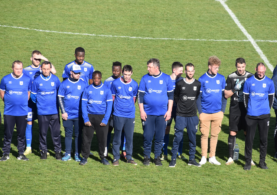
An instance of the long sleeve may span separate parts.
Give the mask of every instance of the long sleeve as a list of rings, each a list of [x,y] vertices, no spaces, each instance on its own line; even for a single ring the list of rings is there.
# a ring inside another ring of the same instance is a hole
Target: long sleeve
[[[244,93],[243,95],[244,101],[244,105],[247,110],[248,104],[248,102],[249,94]]]
[[[111,114],[112,109],[113,101],[107,101],[106,106],[107,104],[106,112],[102,121],[102,123],[106,124],[107,125],[109,119]]]
[[[66,113],[64,106],[64,101],[63,103],[64,97],[58,96],[58,100],[60,109],[62,114]]]
[[[202,92],[200,92],[196,102],[197,106],[197,108],[200,115],[202,112],[201,102]]]

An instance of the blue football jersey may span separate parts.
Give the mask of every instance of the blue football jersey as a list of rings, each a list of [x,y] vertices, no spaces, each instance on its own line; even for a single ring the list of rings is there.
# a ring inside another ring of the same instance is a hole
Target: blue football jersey
[[[0,88],[3,91],[5,91],[4,100],[4,115],[20,116],[24,116],[28,114],[28,91],[31,91],[31,85],[32,83],[31,78],[23,73],[19,78],[14,77],[12,73],[3,77],[1,81]]]
[[[65,111],[68,115],[68,119],[72,119],[77,118],[80,116],[81,101],[81,97],[83,92],[87,85],[82,79],[77,80],[79,81],[74,82],[68,79],[65,79],[61,84],[58,91],[58,96],[63,97],[64,103],[64,107]]]
[[[135,106],[133,98],[137,96],[138,86],[137,82],[132,79],[129,83],[123,83],[122,78],[118,78],[112,82],[111,90],[112,94],[115,98],[114,102],[113,109],[114,110],[113,115],[120,117],[131,118],[135,118]]]
[[[60,81],[58,77],[56,75],[50,74],[49,78],[46,79],[41,76],[43,75],[38,76],[33,82],[31,93],[35,94],[37,98],[37,107],[38,115],[49,115],[58,114],[58,106],[57,95],[58,89],[60,85]]]
[[[268,114],[270,114],[270,110],[268,96],[275,93],[275,90],[273,81],[266,76],[261,80],[256,79],[254,75],[246,80],[243,89],[243,93],[245,94],[249,94],[249,96],[247,108],[247,115],[254,116],[258,116]]]
[[[160,76],[155,77],[148,74],[144,75],[141,80],[139,87],[139,91],[145,93],[143,100],[144,108],[145,111],[147,115],[154,115],[158,116],[163,115],[167,112],[168,101],[168,97],[167,93],[169,92],[173,92],[173,84],[170,76],[166,74],[161,72]]]
[[[109,88],[111,89],[112,84],[114,80],[117,80],[112,76],[111,76],[105,80],[104,85],[105,85]]]
[[[106,114],[107,102],[111,101],[112,102],[113,101],[111,92],[109,88],[105,85],[102,82],[101,85],[99,87],[95,87],[93,84],[86,87],[83,93],[82,100],[82,108],[85,106],[88,109],[84,110],[82,109],[82,115],[85,122],[88,121],[89,121],[88,118],[87,114],[101,115]]]
[[[81,72],[80,78],[82,78],[87,84],[89,81],[89,79],[92,79],[92,75],[94,71],[94,70],[93,66],[89,63],[85,61],[84,60],[83,64],[80,65],[82,71]],[[73,61],[69,63],[65,66],[62,76],[64,78],[69,78],[70,76],[70,70],[71,66],[75,65],[73,64],[78,65],[75,61]]]
[[[225,79],[223,75],[219,74],[218,74],[213,77],[211,77],[206,73],[199,78],[199,81],[201,84],[200,92],[202,92],[201,98],[201,102],[202,112],[205,113],[210,114],[220,112],[222,108],[222,93],[225,89]]]
[[[36,67],[38,68],[33,68],[31,64],[30,66],[26,67],[23,69],[23,73],[29,76],[32,80],[33,81],[36,77],[40,75],[40,66]]]

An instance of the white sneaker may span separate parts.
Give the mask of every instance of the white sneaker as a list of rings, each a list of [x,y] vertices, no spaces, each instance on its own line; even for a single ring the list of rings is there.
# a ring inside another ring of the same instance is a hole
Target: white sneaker
[[[216,160],[215,156],[209,158],[209,161],[211,164],[220,165],[222,164]]]
[[[206,164],[207,161],[205,156],[202,156],[201,161],[200,160],[199,164],[202,165]]]
[[[234,163],[233,159],[230,157],[229,157],[228,161],[224,164],[229,165],[230,165]]]
[[[251,161],[251,166],[255,166],[256,165],[253,161],[252,159]]]

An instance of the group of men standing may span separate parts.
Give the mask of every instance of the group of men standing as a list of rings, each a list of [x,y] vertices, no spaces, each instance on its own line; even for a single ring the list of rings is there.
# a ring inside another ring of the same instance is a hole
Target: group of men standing
[[[74,160],[85,166],[90,153],[91,142],[95,131],[97,136],[101,162],[105,165],[109,165],[107,158],[107,152],[110,140],[110,133],[114,128],[113,147],[113,165],[118,167],[120,156],[120,147],[124,141],[124,155],[128,163],[135,165],[137,164],[132,157],[135,116],[135,102],[138,101],[143,130],[144,165],[149,165],[152,145],[154,136],[154,164],[161,167],[163,159],[167,159],[167,149],[171,120],[175,120],[175,130],[172,151],[172,156],[169,167],[176,167],[176,156],[182,156],[183,134],[184,129],[187,128],[189,143],[189,158],[188,165],[199,167],[207,162],[208,152],[208,138],[211,133],[210,143],[209,162],[216,165],[220,165],[216,158],[216,148],[227,101],[231,96],[229,124],[230,133],[228,138],[229,158],[225,165],[233,164],[233,151],[236,141],[237,132],[243,128],[246,137],[245,146],[245,153],[246,163],[243,169],[250,170],[253,164],[252,157],[252,149],[257,123],[259,128],[260,140],[260,168],[267,169],[265,158],[267,151],[267,138],[269,126],[270,109],[274,101],[275,90],[273,81],[265,76],[266,66],[262,63],[258,63],[256,67],[256,73],[253,75],[245,70],[246,64],[244,58],[237,58],[236,63],[236,71],[229,75],[225,83],[225,77],[217,72],[222,62],[215,56],[210,57],[208,61],[208,70],[198,80],[194,79],[195,68],[192,63],[186,64],[184,68],[185,77],[182,79],[183,65],[179,62],[173,62],[172,67],[172,75],[167,75],[160,70],[160,63],[158,59],[152,58],[147,63],[148,74],[143,76],[139,85],[131,77],[133,73],[132,66],[126,65],[122,68],[120,62],[114,62],[113,67],[113,76],[102,83],[102,72],[94,70],[93,66],[84,60],[86,51],[80,47],[75,49],[75,60],[67,64],[62,75],[64,80],[62,84],[56,75],[55,67],[37,50],[33,51],[31,58],[32,64],[24,69],[21,61],[14,61],[12,65],[13,73],[2,78],[0,89],[0,95],[5,104],[4,113],[4,138],[3,155],[0,161],[5,161],[9,159],[10,147],[14,126],[16,123],[18,138],[18,160],[29,160],[25,155],[31,154],[32,126],[34,120],[38,119],[39,129],[39,148],[41,152],[41,159],[47,159],[47,132],[50,127],[56,159],[66,161],[71,160],[73,131],[75,136]],[[195,161],[196,145],[196,136],[200,120],[200,124],[202,157],[199,163]],[[61,152],[60,119],[58,107],[60,108],[65,134],[65,153],[63,158]],[[24,153],[25,141],[27,145]]]

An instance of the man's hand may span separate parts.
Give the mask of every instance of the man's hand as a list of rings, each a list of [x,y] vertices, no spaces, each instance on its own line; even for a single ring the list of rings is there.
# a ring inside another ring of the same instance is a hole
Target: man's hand
[[[141,119],[144,121],[146,121],[147,117],[147,115],[145,111],[144,110],[140,112]]]
[[[92,126],[90,122],[91,121],[89,121],[85,123],[85,126]]]
[[[67,112],[66,114],[65,112],[63,115],[62,113],[62,118],[63,120],[67,120],[68,116]]]
[[[102,127],[106,126],[106,124],[101,122],[100,125],[100,126],[104,126]]]
[[[48,59],[42,55],[41,54],[37,56],[37,59],[42,59],[40,60],[48,61]]]
[[[166,121],[170,120],[171,116],[171,111],[167,111],[164,116],[165,120]]]

